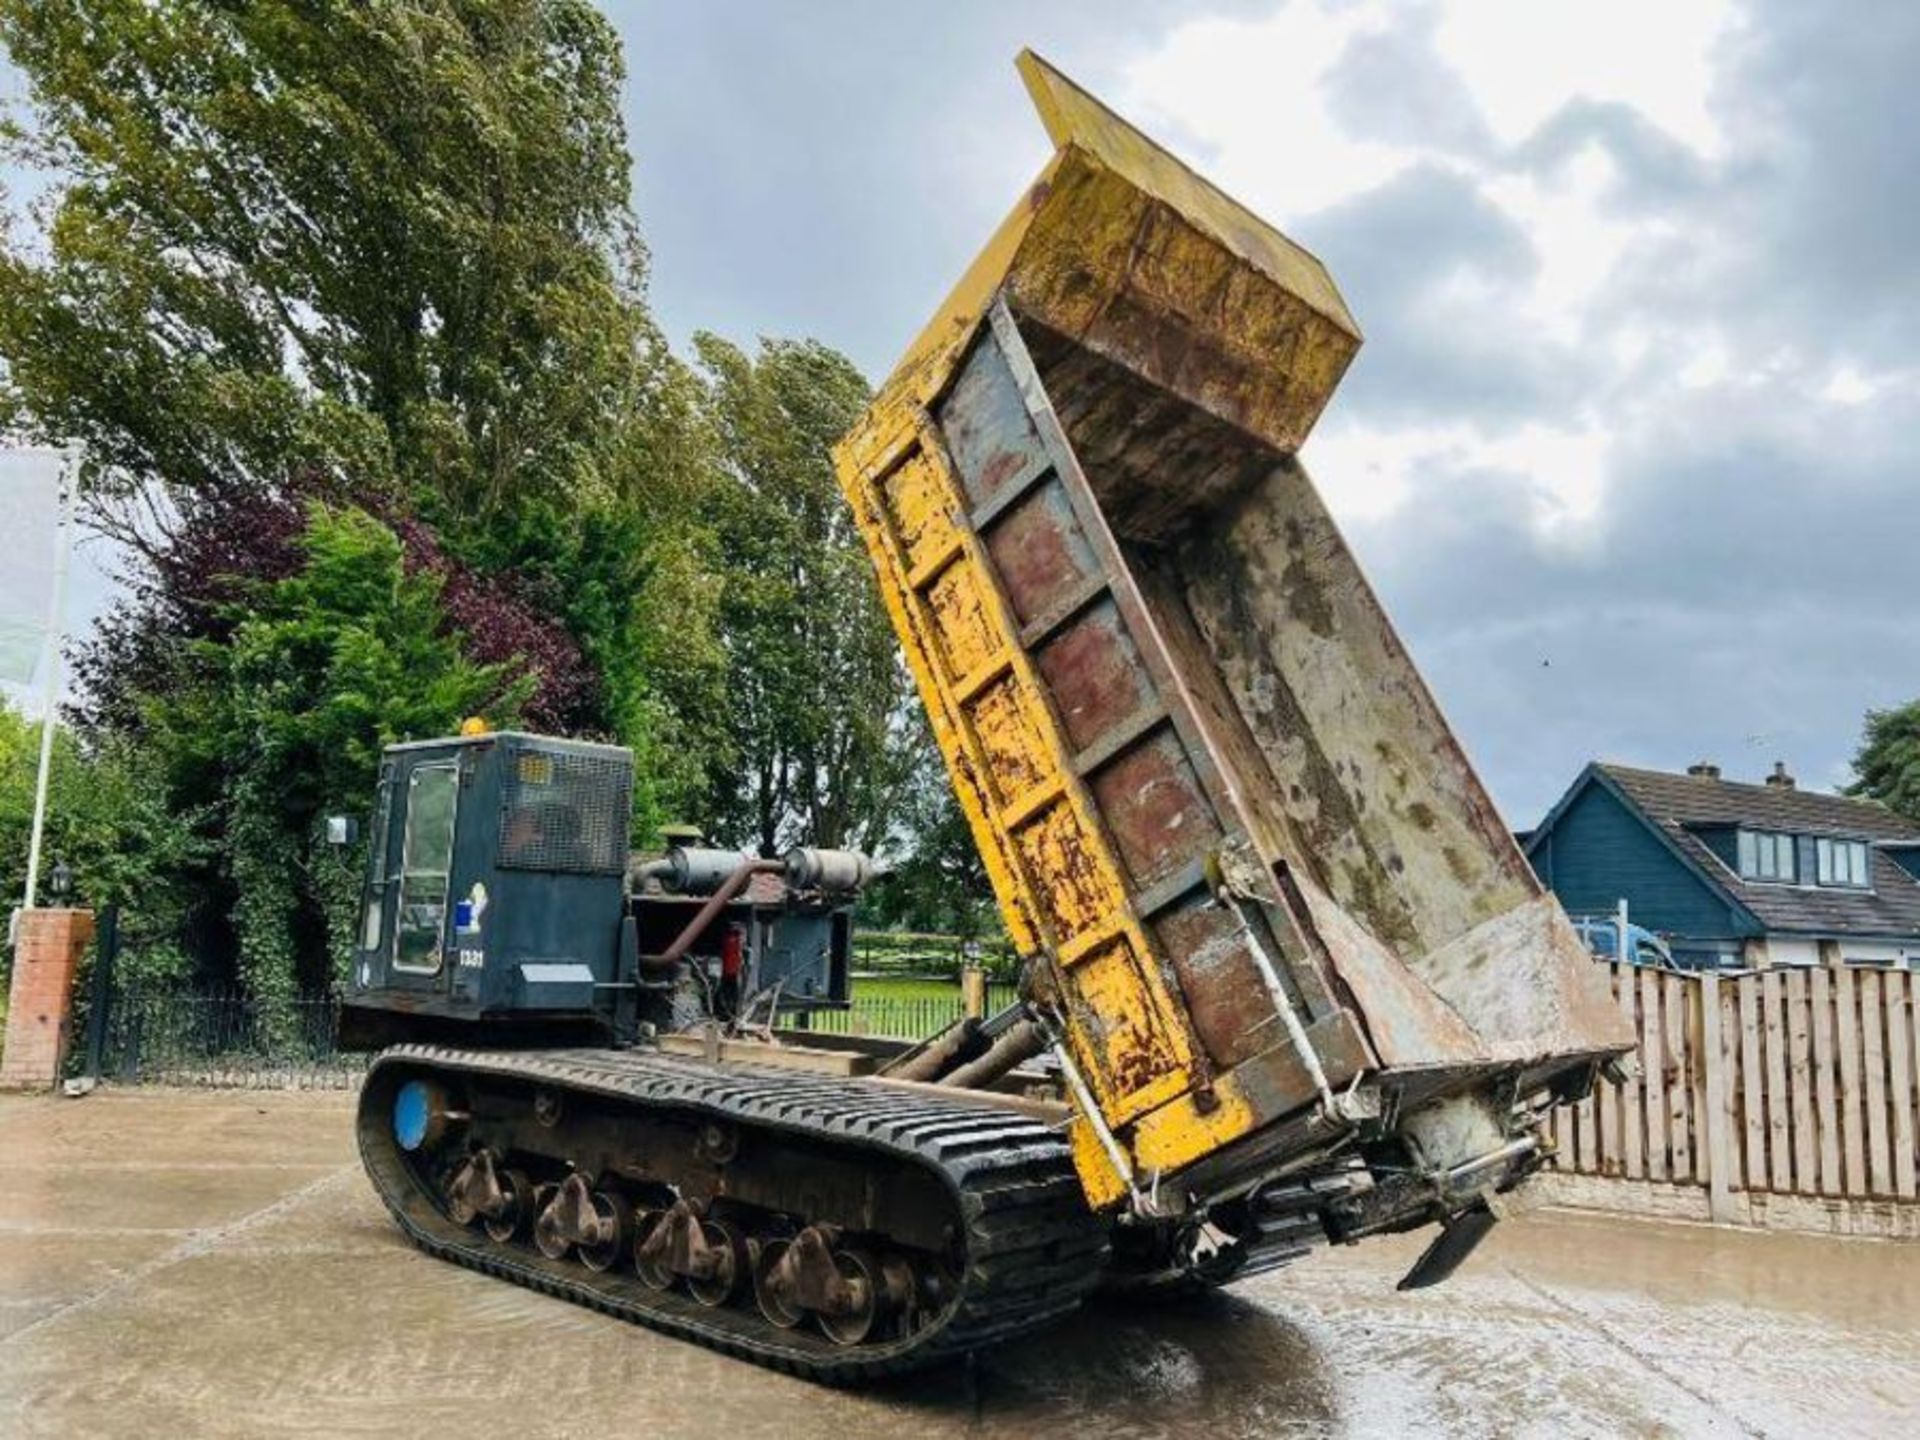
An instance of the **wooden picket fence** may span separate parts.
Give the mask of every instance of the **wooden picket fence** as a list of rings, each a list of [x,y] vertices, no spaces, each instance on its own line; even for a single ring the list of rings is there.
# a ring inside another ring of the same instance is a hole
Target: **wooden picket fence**
[[[1910,973],[1852,968],[1785,969],[1735,975],[1684,975],[1610,965],[1613,994],[1639,1035],[1638,1074],[1622,1086],[1603,1082],[1588,1100],[1555,1115],[1556,1167],[1564,1173],[1705,1190],[1709,1217],[1720,1220],[1754,1219],[1753,1196],[1799,1196],[1833,1201],[1912,1202],[1916,1197],[1916,1138],[1920,1133],[1920,978]]]

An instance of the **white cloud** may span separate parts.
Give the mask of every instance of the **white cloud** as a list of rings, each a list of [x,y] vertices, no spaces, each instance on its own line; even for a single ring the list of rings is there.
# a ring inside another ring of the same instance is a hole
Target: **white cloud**
[[[1705,155],[1717,155],[1725,142],[1720,126],[1708,106],[1715,50],[1733,22],[1733,6],[1725,0],[1532,0],[1473,0],[1444,7],[1435,36],[1438,52],[1465,79],[1491,128],[1507,144],[1519,143],[1566,102],[1576,99],[1620,103],[1636,110],[1667,133]]]
[[[1676,378],[1685,389],[1709,389],[1724,383],[1731,372],[1731,362],[1727,346],[1718,336],[1706,336],[1702,342],[1693,347],[1691,356],[1679,371]]]
[[[1389,21],[1381,6],[1297,3],[1259,20],[1208,18],[1174,28],[1159,47],[1134,61],[1124,72],[1118,107],[1157,135],[1188,138],[1211,152],[1202,168],[1217,182],[1255,204],[1256,210],[1283,219],[1321,209],[1381,184],[1416,157],[1413,151],[1352,137],[1333,122],[1321,83],[1355,37],[1379,31]]]
[[[1398,509],[1412,491],[1421,469],[1460,462],[1474,439],[1463,426],[1386,428],[1363,425],[1336,415],[1320,423],[1302,450],[1302,460],[1337,516],[1347,522],[1379,520]]]
[[[1533,525],[1542,536],[1575,548],[1581,544],[1588,524],[1598,515],[1603,496],[1608,442],[1602,431],[1589,422],[1567,426],[1530,422],[1502,433],[1483,447],[1479,463],[1492,470],[1508,472],[1524,480]]]
[[[1630,222],[1611,217],[1604,208],[1605,193],[1615,177],[1614,163],[1599,146],[1588,144],[1566,164],[1544,178],[1520,173],[1487,173],[1480,180],[1480,191],[1528,236],[1540,264],[1525,299],[1530,315],[1552,339],[1573,344],[1584,339],[1590,311],[1602,297],[1607,281],[1632,244],[1654,239],[1665,229],[1657,221],[1642,219]]]
[[[1822,391],[1822,398],[1836,404],[1851,405],[1863,403],[1873,398],[1879,387],[1850,366],[1844,366],[1837,370]]]
[[[1415,497],[1444,504],[1430,483],[1437,477],[1468,472],[1498,478],[1512,489],[1515,500],[1540,541],[1579,546],[1582,527],[1594,518],[1603,497],[1607,440],[1591,423],[1560,427],[1534,421],[1488,433],[1473,424],[1383,427],[1333,420],[1314,433],[1301,456],[1338,516],[1348,522],[1380,521]]]
[[[1914,371],[1902,371],[1875,373],[1865,372],[1851,364],[1842,364],[1835,369],[1819,392],[1820,398],[1834,405],[1851,408],[1864,405],[1883,397],[1895,389],[1911,388],[1914,382]]]

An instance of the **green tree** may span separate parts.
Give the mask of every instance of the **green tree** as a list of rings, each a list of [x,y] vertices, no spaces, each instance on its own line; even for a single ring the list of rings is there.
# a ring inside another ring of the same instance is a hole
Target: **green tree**
[[[946,772],[929,735],[924,738],[899,796],[889,848],[893,866],[863,901],[861,919],[866,926],[955,935],[985,942],[1004,937],[989,882],[971,831],[953,796]]]
[[[39,429],[86,444],[85,488],[98,523],[131,545],[149,545],[168,520],[153,504],[198,489],[277,482],[295,466],[335,466],[364,484],[389,480],[459,516],[481,516],[520,497],[618,487],[607,469],[622,431],[669,364],[641,301],[645,257],[628,209],[629,161],[618,107],[623,64],[612,27],[584,0],[375,0],[364,5],[188,0],[0,0],[0,39],[29,81],[35,124],[10,129],[9,159],[44,166],[60,181],[44,247],[12,241],[0,266],[0,349],[9,361],[8,396]]]
[[[584,723],[647,750],[674,755],[715,725],[717,651],[700,627],[712,608],[686,577],[711,473],[697,382],[670,354],[644,303],[645,255],[629,205],[631,166],[619,106],[624,67],[616,33],[588,0],[377,0],[350,6],[287,0],[0,0],[0,40],[28,82],[29,115],[0,134],[5,159],[45,170],[55,185],[38,226],[17,219],[0,241],[0,415],[14,432],[83,445],[82,496],[90,522],[164,570],[173,540],[233,490],[329,494],[419,513],[463,562],[527,574],[602,672],[601,707]]]
[[[722,455],[723,477],[713,501],[724,583],[718,609],[729,661],[725,693],[731,740],[713,791],[712,811],[721,829],[771,854],[792,843],[883,848],[895,823],[898,798],[912,777],[919,722],[865,553],[833,474],[829,447],[859,415],[870,395],[865,381],[847,358],[818,343],[765,340],[753,359],[718,337],[702,333],[694,342],[708,380],[709,408]]]
[[[295,574],[259,588],[237,609],[230,641],[194,645],[184,661],[189,673],[152,702],[146,734],[175,808],[198,819],[220,872],[201,888],[229,894],[242,980],[275,1022],[287,1020],[293,996],[343,975],[350,951],[360,857],[326,845],[320,831],[327,813],[366,811],[381,749],[395,741],[451,733],[469,713],[511,723],[526,687],[509,679],[503,667],[473,665],[445,623],[435,576],[406,572],[400,543],[390,530],[362,511],[315,508],[301,542],[305,562]]]
[[[1857,778],[1849,793],[1876,800],[1920,825],[1920,700],[1898,708],[1869,712],[1866,718],[1863,739],[1853,763]]]
[[[149,756],[118,739],[90,747],[65,726],[56,729],[51,761],[46,831],[43,840],[40,903],[48,903],[47,880],[53,864],[64,863],[71,872],[75,901],[94,906],[119,905],[156,936],[173,937],[184,921],[175,878],[182,869],[204,860],[204,843],[187,821],[173,811]],[[0,908],[22,903],[41,727],[0,702]],[[130,961],[150,973],[171,974],[185,963],[177,946],[162,942],[145,948]]]

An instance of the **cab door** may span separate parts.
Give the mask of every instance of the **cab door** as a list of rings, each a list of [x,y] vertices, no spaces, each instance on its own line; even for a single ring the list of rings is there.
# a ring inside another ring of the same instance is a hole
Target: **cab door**
[[[398,864],[398,833],[393,822],[393,804],[398,768],[390,759],[381,765],[371,826],[368,832],[368,847],[359,930],[356,946],[356,982],[361,989],[388,983],[388,960],[392,946],[393,883]]]
[[[410,756],[388,761],[382,768],[369,851],[358,948],[358,981],[361,987],[444,993],[449,989],[446,957],[449,940],[451,871],[460,787],[460,760],[455,754],[410,761]]]

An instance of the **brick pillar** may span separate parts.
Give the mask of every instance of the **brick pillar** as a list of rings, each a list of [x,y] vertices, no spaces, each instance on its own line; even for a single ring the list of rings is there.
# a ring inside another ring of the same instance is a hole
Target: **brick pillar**
[[[33,909],[20,912],[7,1020],[4,1057],[0,1057],[0,1089],[51,1089],[58,1081],[69,1040],[73,977],[95,930],[93,911],[77,909]]]

